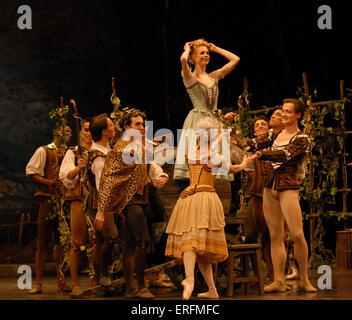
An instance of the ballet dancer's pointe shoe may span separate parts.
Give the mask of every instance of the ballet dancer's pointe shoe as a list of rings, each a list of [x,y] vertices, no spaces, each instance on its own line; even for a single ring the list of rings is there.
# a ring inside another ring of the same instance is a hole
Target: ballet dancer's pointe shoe
[[[194,286],[194,278],[185,278],[181,283],[181,284],[183,287],[184,288],[182,297],[184,301],[185,300],[189,300],[192,294]]]
[[[219,296],[215,287],[212,288],[207,291],[208,292],[200,293],[196,296],[201,299],[219,299]]]
[[[280,281],[275,281],[270,284],[264,287],[264,291],[265,293],[276,292],[285,292],[287,288],[286,287],[285,283],[284,283]]]
[[[317,292],[318,290],[312,286],[309,280],[304,282],[300,281],[300,288],[304,290],[306,292]]]

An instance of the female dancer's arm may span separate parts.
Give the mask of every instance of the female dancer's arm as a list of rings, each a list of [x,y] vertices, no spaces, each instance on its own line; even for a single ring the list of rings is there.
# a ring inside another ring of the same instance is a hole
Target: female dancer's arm
[[[224,156],[217,153],[212,153],[208,163],[207,166],[210,169],[214,169],[216,170],[213,172],[217,172],[216,168],[217,169],[221,167],[226,171],[228,171],[234,174],[235,174],[241,171],[250,165],[250,162],[255,159],[258,158],[259,155],[256,154],[249,157],[245,154],[242,161],[240,164],[232,164],[226,160]]]
[[[182,72],[184,79],[186,79],[191,76],[191,70],[188,64],[188,60],[191,48],[191,46],[192,42],[187,42],[184,47],[184,51],[181,56],[180,59],[182,67]]]
[[[231,173],[235,174],[243,170],[250,165],[251,160],[252,162],[252,157],[253,159],[257,157],[258,157],[258,155],[249,157],[246,155],[245,155],[242,162],[239,164],[234,165],[230,165],[229,170]]]
[[[216,74],[219,79],[224,77],[230,73],[237,65],[239,63],[240,59],[237,55],[230,52],[226,50],[216,46],[212,43],[209,43],[211,53],[212,52],[214,52],[219,54],[223,56],[230,61],[221,68],[213,72],[212,73],[212,74]]]

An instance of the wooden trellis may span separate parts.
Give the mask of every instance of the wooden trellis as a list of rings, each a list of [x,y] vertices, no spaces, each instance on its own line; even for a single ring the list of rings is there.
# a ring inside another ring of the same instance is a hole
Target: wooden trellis
[[[348,212],[347,200],[348,194],[352,190],[348,186],[346,164],[346,158],[348,155],[346,152],[345,143],[345,139],[342,139],[342,145],[341,164],[342,176],[343,188],[337,190],[338,193],[342,193],[342,212],[337,213],[342,216],[352,216],[352,212]],[[310,111],[319,106],[334,105],[337,103],[345,103],[344,98],[344,81],[340,80],[340,100],[332,100],[316,102],[312,102],[312,97],[309,93],[308,83],[306,73],[301,74],[303,78],[304,90],[305,94],[308,98],[307,102],[308,106],[308,111],[309,119],[310,121]],[[309,201],[309,208],[310,212],[307,216],[310,221],[310,245],[311,255],[313,259],[315,254],[314,250],[315,238],[314,240],[315,228],[315,221],[319,214],[315,212],[314,205]],[[310,170],[310,178],[311,188],[313,191],[314,185],[314,169],[311,165]],[[345,110],[343,110],[343,120],[346,120],[345,114]],[[352,131],[345,131],[345,134],[352,134]],[[311,153],[308,157],[308,161],[311,161]],[[344,220],[344,225],[346,228],[346,224]],[[311,135],[310,131],[307,133]]]

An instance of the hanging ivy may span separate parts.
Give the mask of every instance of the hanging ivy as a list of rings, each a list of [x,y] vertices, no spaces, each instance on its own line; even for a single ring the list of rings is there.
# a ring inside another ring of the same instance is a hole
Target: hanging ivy
[[[310,264],[313,268],[323,263],[331,263],[334,258],[332,251],[325,248],[323,239],[326,233],[323,227],[323,218],[329,218],[336,215],[340,221],[341,214],[335,210],[331,210],[330,206],[336,204],[335,197],[338,191],[337,186],[341,160],[344,150],[344,142],[346,137],[345,130],[345,104],[350,102],[349,98],[346,98],[341,101],[337,101],[333,104],[317,106],[312,106],[305,114],[302,123],[305,132],[311,136],[311,151],[306,160],[306,177],[300,189],[301,198],[307,201],[314,210],[317,217],[317,221],[318,225],[314,234],[314,252],[311,259]],[[307,106],[308,99],[302,87],[297,92],[300,96],[300,100]],[[313,96],[317,96],[316,89]]]
[[[71,238],[70,228],[68,223],[70,211],[68,206],[63,199],[64,187],[61,185],[60,192],[50,199],[53,208],[53,212],[49,213],[48,219],[58,219],[59,242],[59,246],[63,251],[63,259],[62,263],[59,267],[60,279],[60,285],[63,285],[64,273],[67,269],[69,265],[69,257]],[[49,117],[56,120],[54,132],[56,148],[55,150],[56,156],[56,162],[53,167],[53,171],[55,179],[59,179],[58,174],[60,165],[68,148],[67,143],[67,134],[64,129],[67,124],[68,119],[67,119],[69,107],[67,106],[62,106],[59,108],[54,108],[49,111]]]
[[[303,118],[302,123],[305,132],[309,133],[311,137],[311,153],[306,162],[306,178],[301,189],[301,196],[310,203],[320,208],[319,213],[327,213],[326,204],[335,204],[335,196],[337,192],[337,180],[340,167],[340,158],[343,152],[345,135],[344,107],[347,99],[342,102],[338,102],[328,105],[311,107]],[[310,176],[311,169],[315,174]],[[305,101],[304,96],[301,100]]]

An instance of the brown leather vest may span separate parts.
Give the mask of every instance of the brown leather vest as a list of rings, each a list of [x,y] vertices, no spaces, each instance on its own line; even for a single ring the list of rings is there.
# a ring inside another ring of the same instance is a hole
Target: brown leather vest
[[[255,167],[253,180],[251,182],[248,193],[253,196],[255,196],[262,199],[264,187],[264,161],[263,161],[256,159],[254,161],[254,167]]]
[[[63,199],[67,201],[82,200],[83,200],[82,193],[82,183],[80,179],[81,175],[81,173],[77,174],[79,175],[77,182],[74,188],[72,189],[70,189],[64,188],[64,194]],[[77,165],[77,150],[73,147],[71,147],[70,150],[73,151],[73,152],[75,156],[75,165]]]
[[[58,179],[58,175],[59,173],[60,167],[58,163],[58,160],[55,149],[51,149],[47,146],[42,146],[46,153],[46,161],[44,169],[44,178],[49,179]],[[38,187],[37,192],[33,195],[36,197],[42,196],[43,197],[53,197],[59,193],[60,192],[59,188],[51,187],[41,184],[39,184]]]
[[[91,209],[97,209],[98,205],[98,193],[95,182],[95,176],[93,172],[91,171],[92,165],[94,161],[97,157],[101,157],[106,158],[105,154],[97,150],[93,150],[88,152],[88,167],[87,165],[88,173],[88,177],[89,177],[87,185],[89,190],[90,190],[90,194],[89,198],[88,205]]]

